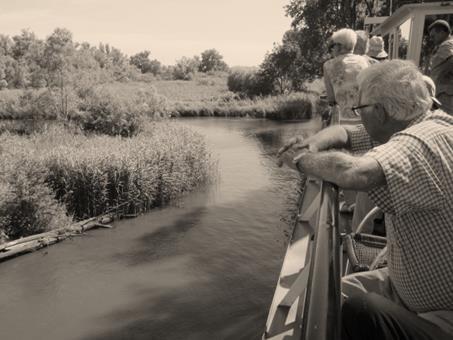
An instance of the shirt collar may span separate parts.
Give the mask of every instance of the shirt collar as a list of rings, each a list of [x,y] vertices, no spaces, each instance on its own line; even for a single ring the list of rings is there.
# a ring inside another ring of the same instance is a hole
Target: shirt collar
[[[419,123],[420,123],[425,120],[432,115],[431,111],[426,112],[426,113],[419,116],[410,122],[410,123],[407,127],[407,128],[415,125]]]

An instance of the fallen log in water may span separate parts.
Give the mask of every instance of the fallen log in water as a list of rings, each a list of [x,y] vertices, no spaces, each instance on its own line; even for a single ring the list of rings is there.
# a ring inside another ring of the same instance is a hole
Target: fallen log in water
[[[14,245],[6,248],[4,252],[0,252],[0,262],[10,258],[26,253],[32,252],[44,247],[51,245],[64,239],[69,235],[58,235],[60,236],[53,237],[49,236],[39,239],[32,240],[27,242]]]
[[[64,234],[69,230],[67,229],[58,229],[51,231],[34,235],[33,235],[8,242],[1,245],[0,246],[0,252],[2,252],[9,248],[13,247],[13,246],[41,239],[48,237],[57,237]]]
[[[0,262],[22,254],[28,253],[53,244],[65,239],[70,236],[76,235],[95,228],[113,228],[109,223],[115,219],[109,214],[104,216],[90,218],[86,220],[75,223],[71,226],[25,237],[5,243],[0,245]]]

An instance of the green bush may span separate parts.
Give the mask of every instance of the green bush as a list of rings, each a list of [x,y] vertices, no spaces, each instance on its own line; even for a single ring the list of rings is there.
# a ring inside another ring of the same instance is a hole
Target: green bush
[[[19,114],[20,108],[19,101],[20,103],[19,97],[23,94],[23,90],[13,90],[5,89],[0,92],[0,119],[17,119]]]
[[[9,90],[1,91],[0,98],[0,118],[5,119],[52,120],[61,119],[65,119],[69,116],[74,115],[77,110],[79,99],[73,89],[69,88],[62,89],[56,88],[44,88],[46,89],[23,90]]]
[[[238,71],[234,71],[228,76],[227,83],[228,89],[233,92],[242,94],[251,97],[261,95],[267,95],[273,92],[273,85],[271,81],[267,81],[259,72],[255,71],[244,71],[240,70]]]
[[[87,95],[84,101],[79,105],[80,111],[78,116],[73,118],[79,121],[83,130],[110,135],[119,135],[125,137],[130,137],[136,135],[141,129],[143,122],[143,115],[141,110],[137,108],[137,103],[129,96],[121,95],[117,92],[105,87],[99,87]]]
[[[25,119],[21,120],[17,119],[9,120],[5,120],[1,119],[0,122],[0,134],[7,133],[24,136],[28,136],[35,133],[45,133],[49,125],[53,125],[51,124],[56,122],[54,121],[41,120],[31,119]]]
[[[28,158],[33,156],[24,153],[19,158],[17,154],[10,154],[3,153],[0,171],[0,233],[4,233],[8,238],[13,239],[38,233],[57,228],[61,228],[70,225],[72,219],[66,215],[66,209],[55,198],[51,190],[45,183],[45,175],[46,171],[40,163]]]
[[[173,68],[172,73],[173,71],[173,78],[176,80],[189,80],[193,79],[198,69],[200,64],[200,59],[196,56],[192,58],[184,57],[183,57],[177,61]]]

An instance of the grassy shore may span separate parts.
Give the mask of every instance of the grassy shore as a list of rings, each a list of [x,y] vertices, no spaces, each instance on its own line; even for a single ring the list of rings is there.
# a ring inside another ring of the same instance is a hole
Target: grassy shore
[[[265,118],[277,120],[296,119],[304,119],[311,118],[314,114],[320,110],[319,105],[319,93],[307,93],[303,92],[274,96],[250,98],[243,98],[229,91],[227,85],[227,74],[221,74],[214,75],[206,75],[200,74],[191,81],[156,81],[152,83],[158,93],[167,98],[168,102],[168,112],[174,115],[182,117],[212,116],[223,117],[238,117]]]
[[[91,110],[96,116],[112,109],[111,105],[101,102],[104,97],[115,104],[115,111],[144,114],[150,116],[197,117],[202,116],[235,117],[265,118],[277,120],[292,119],[305,119],[310,118],[319,111],[319,93],[313,92],[302,92],[273,96],[249,98],[240,96],[229,91],[227,85],[227,77],[225,73],[211,75],[199,74],[191,81],[173,80],[161,80],[155,79],[148,82],[121,82],[98,85],[82,91],[83,96],[71,95],[70,100],[70,106],[76,114],[69,113],[70,116],[78,116],[79,111]],[[55,106],[61,101],[58,91],[32,90],[28,91],[18,90],[1,90],[0,95],[0,118],[7,119],[57,119]]]
[[[0,231],[11,239],[63,227],[73,221],[99,215],[111,208],[127,202],[128,210],[132,213],[139,213],[164,204],[186,193],[209,179],[213,169],[213,162],[202,137],[176,123],[166,122],[148,122],[142,132],[133,138],[87,135],[56,125],[50,126],[42,133],[33,134],[27,137],[5,133],[0,136],[1,153],[0,172]]]
[[[199,80],[185,81],[158,81],[148,84],[135,82],[124,84],[108,84],[109,90],[124,95],[131,96],[141,91],[151,91],[161,98],[160,105],[162,112],[175,117],[236,117],[265,118],[277,120],[292,119],[309,119],[317,110],[317,95],[312,93],[294,93],[276,96],[249,98],[242,98],[229,91],[226,86],[225,78],[213,77],[207,84]]]

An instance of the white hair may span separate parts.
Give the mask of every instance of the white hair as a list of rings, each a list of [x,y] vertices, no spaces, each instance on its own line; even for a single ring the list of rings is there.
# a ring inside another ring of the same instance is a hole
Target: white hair
[[[335,43],[341,44],[341,45],[345,51],[346,49],[348,52],[352,52],[357,42],[357,35],[355,31],[351,29],[345,28],[337,31],[332,34],[331,40]]]
[[[383,63],[376,64],[365,69],[360,72],[357,79],[362,95],[366,95],[367,99],[367,103],[381,103],[389,116],[398,121],[410,121],[427,112],[432,107],[432,100],[424,78],[422,74],[412,62],[400,60],[394,60]]]

